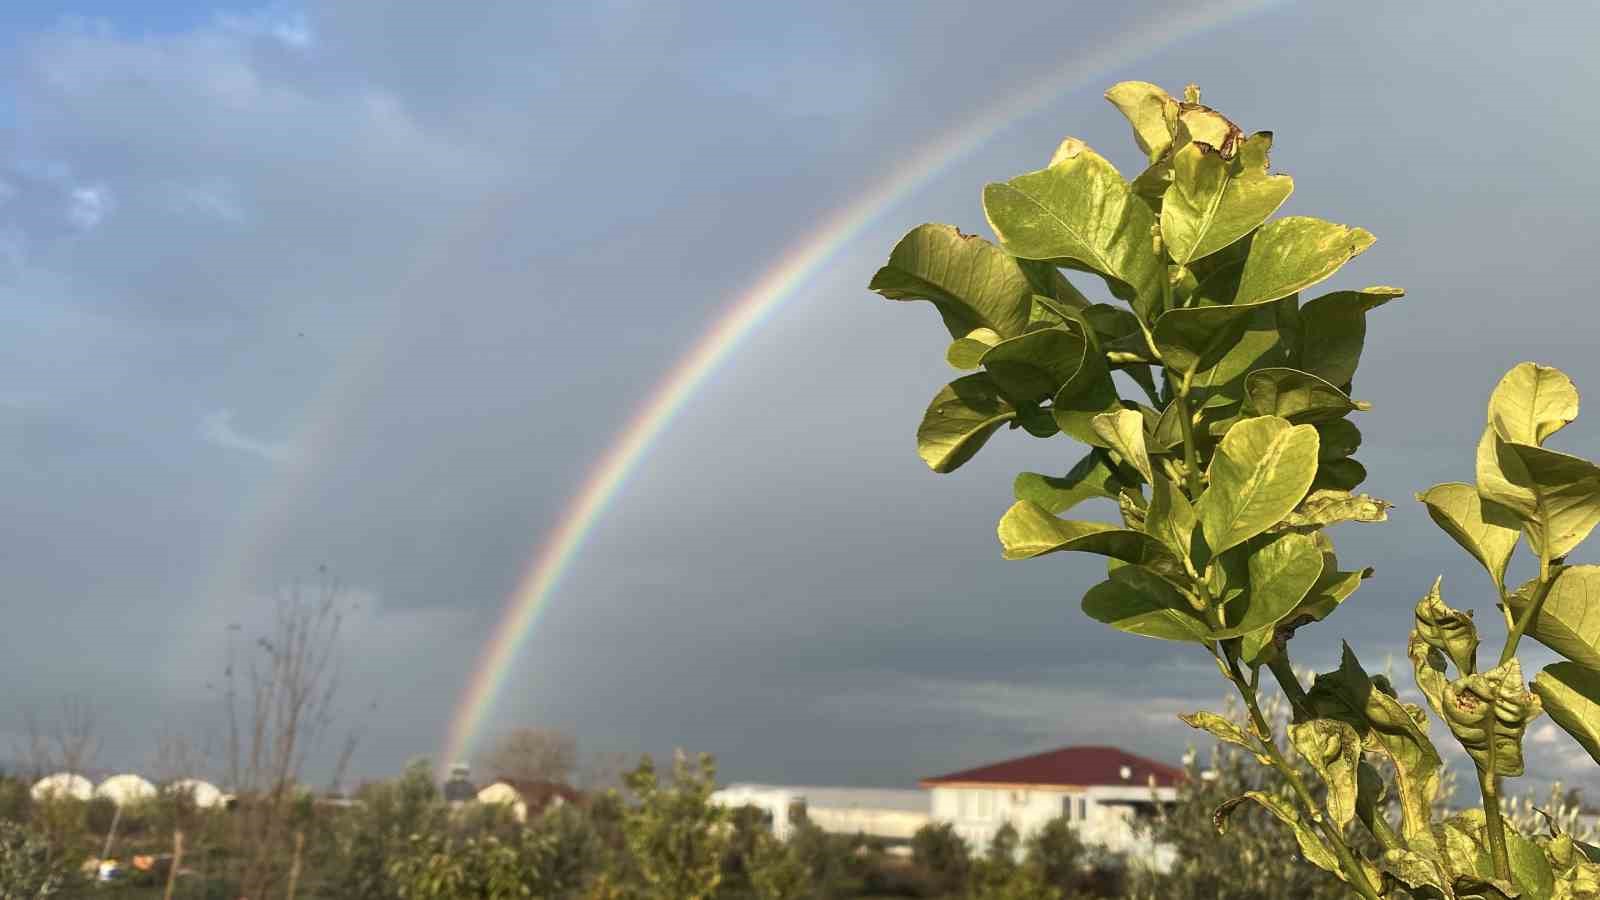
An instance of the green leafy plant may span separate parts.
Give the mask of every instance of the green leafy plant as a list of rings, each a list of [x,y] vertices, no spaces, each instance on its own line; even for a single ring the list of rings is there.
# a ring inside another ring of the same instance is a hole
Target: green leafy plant
[[[1423,707],[1402,702],[1385,676],[1368,674],[1347,645],[1339,668],[1303,685],[1291,665],[1290,644],[1298,631],[1324,620],[1353,595],[1372,569],[1342,567],[1325,528],[1343,522],[1382,522],[1391,504],[1357,491],[1367,472],[1353,457],[1363,436],[1350,417],[1370,407],[1351,395],[1371,311],[1404,295],[1384,286],[1301,297],[1375,242],[1366,230],[1304,216],[1273,217],[1294,189],[1291,178],[1270,170],[1271,132],[1248,134],[1187,89],[1181,101],[1148,82],[1125,82],[1106,93],[1130,123],[1145,166],[1131,181],[1079,139],[1063,140],[1045,168],[985,187],[982,204],[997,244],[937,223],[917,227],[900,241],[869,287],[888,299],[930,301],[951,335],[944,358],[963,374],[935,393],[917,430],[919,455],[934,472],[950,472],[969,461],[1001,428],[1088,445],[1065,474],[1022,472],[997,532],[1008,560],[1073,551],[1105,557],[1108,576],[1082,597],[1087,616],[1130,634],[1188,644],[1210,655],[1249,713],[1247,728],[1209,711],[1183,717],[1188,724],[1244,748],[1282,777],[1286,793],[1248,791],[1222,802],[1213,815],[1219,832],[1242,807],[1260,810],[1285,825],[1304,859],[1334,875],[1361,897],[1578,897],[1599,873],[1569,836],[1531,839],[1503,827],[1497,779],[1523,773],[1523,730],[1543,707],[1594,754],[1600,750],[1600,616],[1584,618],[1589,585],[1600,587],[1600,567],[1564,566],[1562,560],[1600,520],[1600,468],[1541,446],[1577,413],[1577,394],[1559,372],[1526,363],[1495,390],[1477,460],[1477,485],[1440,485],[1422,496],[1434,518],[1488,569],[1508,621],[1508,639],[1495,667],[1478,672],[1473,621],[1431,593],[1417,606],[1411,651],[1419,688],[1479,768],[1486,809],[1435,821],[1442,763]],[[1568,657],[1527,689],[1514,655],[1525,632]],[[1263,669],[1279,684],[1293,711],[1283,746],[1261,709]],[[1521,535],[1540,559],[1539,578],[1513,591],[1504,584],[1506,564]],[[1117,523],[1066,517],[1093,498],[1115,502]],[[1064,269],[1101,281],[1113,302],[1096,302],[1067,280]]]

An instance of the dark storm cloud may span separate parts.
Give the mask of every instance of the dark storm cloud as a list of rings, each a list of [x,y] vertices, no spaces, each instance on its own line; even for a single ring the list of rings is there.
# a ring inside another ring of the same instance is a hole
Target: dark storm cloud
[[[0,142],[0,290],[12,337],[0,369],[0,442],[22,472],[4,520],[14,618],[32,636],[0,668],[23,707],[75,690],[101,698],[125,760],[148,752],[149,721],[205,721],[228,622],[258,623],[275,589],[326,561],[353,587],[350,709],[374,700],[361,770],[380,773],[434,747],[495,614],[589,467],[684,350],[793,242],[923,147],[1038,76],[1162,15],[1156,8],[1109,13],[1036,3],[977,13],[966,4],[813,4],[801,11],[710,3],[496,4],[344,3],[197,19],[198,26],[60,25],[3,44],[14,85]],[[1189,737],[1170,714],[1216,700],[1209,664],[1093,626],[1076,609],[1095,567],[1081,561],[1000,562],[992,533],[1017,469],[1065,470],[1071,448],[1004,436],[960,474],[934,477],[914,458],[912,433],[925,401],[948,375],[932,310],[875,299],[862,288],[899,233],[925,219],[981,230],[980,184],[1038,166],[1068,132],[1135,166],[1124,124],[1097,94],[1118,78],[1202,82],[1207,98],[1249,127],[1276,131],[1275,164],[1300,178],[1288,211],[1366,225],[1381,239],[1337,284],[1398,283],[1412,296],[1375,314],[1358,393],[1376,404],[1362,422],[1373,492],[1399,501],[1431,482],[1466,477],[1485,395],[1502,369],[1527,356],[1566,367],[1582,386],[1600,384],[1586,302],[1587,221],[1600,193],[1585,152],[1596,136],[1579,112],[1594,73],[1573,22],[1377,7],[1356,11],[1280,5],[1126,63],[1009,129],[880,218],[801,287],[688,404],[612,504],[527,643],[498,710],[500,722],[542,721],[574,730],[594,749],[709,748],[733,777],[884,784],[1071,740],[1112,741],[1175,760]],[[1482,582],[1409,502],[1387,527],[1338,533],[1342,556],[1380,572],[1302,656],[1327,666],[1344,634],[1378,667],[1398,650],[1409,606],[1439,570],[1458,604],[1481,603]],[[1581,423],[1561,438],[1581,452],[1600,427]]]

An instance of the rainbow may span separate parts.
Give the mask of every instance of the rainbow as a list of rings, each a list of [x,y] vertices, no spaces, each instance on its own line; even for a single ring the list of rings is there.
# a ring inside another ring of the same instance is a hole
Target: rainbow
[[[817,230],[788,249],[777,262],[736,298],[700,341],[678,361],[592,469],[538,550],[504,608],[453,713],[437,764],[441,767],[466,758],[505,684],[516,657],[589,534],[654,441],[735,348],[831,258],[875,220],[954,163],[965,158],[1009,126],[1046,108],[1063,93],[1080,88],[1102,73],[1162,49],[1186,37],[1273,5],[1271,0],[1248,0],[1180,13],[1132,31],[1086,55],[938,139],[914,157],[897,163],[889,176],[856,201],[835,211]]]

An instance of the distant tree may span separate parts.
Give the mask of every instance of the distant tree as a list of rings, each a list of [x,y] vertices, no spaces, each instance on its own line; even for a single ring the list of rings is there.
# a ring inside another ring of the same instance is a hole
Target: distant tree
[[[65,860],[52,852],[47,842],[18,823],[0,821],[0,898],[26,900],[60,895],[73,875]]]
[[[956,833],[952,825],[945,823],[923,825],[914,833],[911,843],[913,860],[929,872],[937,880],[951,890],[965,883],[968,879],[970,865],[970,850],[966,841]]]
[[[576,770],[578,757],[577,742],[573,737],[553,729],[521,727],[501,735],[479,763],[486,777],[525,781],[568,781]]]
[[[715,786],[715,765],[711,757],[703,753],[693,765],[681,751],[675,755],[672,785],[662,785],[652,760],[645,756],[637,768],[625,776],[625,784],[637,803],[626,812],[622,823],[627,845],[637,870],[644,896],[656,900],[706,900],[714,895],[722,879],[722,857],[731,838],[728,810],[709,801]]]
[[[236,817],[239,879],[244,896],[266,896],[286,877],[297,855],[289,847],[303,844],[303,836],[294,839],[294,806],[307,756],[331,728],[340,672],[340,632],[347,605],[343,586],[322,567],[312,584],[296,583],[280,594],[270,632],[254,640],[255,652],[240,660],[230,645],[226,671],[227,761],[231,786],[240,799]]]
[[[751,891],[757,900],[797,900],[807,895],[812,882],[811,873],[792,848],[765,831],[760,831],[756,833],[747,865],[747,872]]]

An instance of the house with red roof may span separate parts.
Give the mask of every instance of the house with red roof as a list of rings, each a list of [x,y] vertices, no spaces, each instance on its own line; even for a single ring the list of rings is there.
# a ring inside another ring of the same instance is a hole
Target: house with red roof
[[[1147,862],[1165,867],[1164,853],[1139,832],[1138,823],[1154,814],[1161,805],[1176,801],[1177,787],[1186,776],[1182,769],[1109,746],[1072,746],[923,779],[920,784],[931,792],[930,817],[934,822],[948,822],[978,853],[986,849],[996,830],[1009,823],[1024,840],[1053,819],[1065,816],[1085,842],[1101,844],[1112,850],[1142,856]]]

